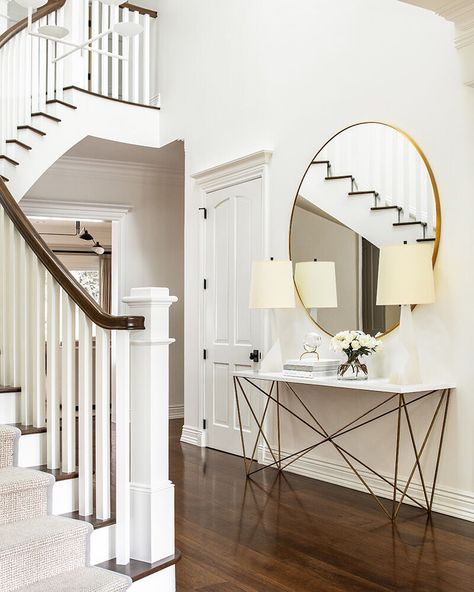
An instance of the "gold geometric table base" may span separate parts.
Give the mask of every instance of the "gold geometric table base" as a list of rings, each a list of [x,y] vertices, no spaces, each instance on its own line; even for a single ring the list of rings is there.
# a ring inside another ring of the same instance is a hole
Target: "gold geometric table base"
[[[407,401],[404,394],[392,394],[380,403],[369,409],[361,415],[332,433],[328,432],[298,394],[290,383],[283,381],[271,381],[271,386],[268,393],[249,378],[244,376],[243,380],[266,397],[266,401],[262,415],[259,420],[243,387],[240,377],[234,375],[234,386],[245,469],[247,478],[269,468],[277,468],[280,472],[322,444],[330,443],[337,451],[374,499],[380,508],[392,522],[397,518],[405,497],[431,515],[441,457],[451,389],[432,390]],[[370,424],[391,414],[397,414],[397,424],[393,479],[385,477],[350,452],[336,441],[341,436]],[[281,453],[281,426],[280,409],[285,411],[310,429],[321,438],[315,443],[282,458]],[[428,397],[439,394],[439,398],[428,428],[420,446],[418,446],[414,434],[409,409],[411,405]],[[403,488],[399,485],[398,478],[402,419],[405,420],[414,454],[415,461]],[[429,441],[434,438],[433,429],[440,412],[442,416],[434,474],[431,488],[427,487],[421,464],[421,459]],[[258,431],[251,455],[247,458],[241,415],[239,391],[246,403],[258,427]],[[393,492],[391,506],[389,510],[356,468],[360,465],[391,487]],[[276,456],[264,431],[264,424],[271,401],[276,407],[278,456]],[[309,416],[309,421],[291,409],[280,401],[280,382],[285,385]],[[273,459],[272,463],[252,470],[255,454],[261,436]],[[416,472],[420,477],[424,501],[420,502],[409,494],[409,488]],[[374,417],[367,417],[378,409],[379,413]]]

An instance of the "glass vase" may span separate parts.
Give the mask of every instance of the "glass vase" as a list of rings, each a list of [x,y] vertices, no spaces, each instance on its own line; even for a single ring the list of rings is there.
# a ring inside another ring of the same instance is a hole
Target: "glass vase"
[[[337,372],[337,376],[338,380],[368,380],[368,369],[366,365],[360,361],[359,357],[355,357],[353,358],[349,358],[344,362],[339,365]]]

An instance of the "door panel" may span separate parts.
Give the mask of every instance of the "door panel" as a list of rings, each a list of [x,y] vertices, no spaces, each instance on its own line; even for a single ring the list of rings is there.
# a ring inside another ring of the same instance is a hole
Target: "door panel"
[[[262,182],[260,178],[211,193],[207,196],[206,251],[206,274],[207,284],[206,297],[205,347],[207,351],[206,370],[206,410],[208,446],[235,454],[242,454],[238,415],[235,399],[232,372],[247,369],[252,367],[249,357],[251,350],[262,347],[262,311],[251,311],[248,307],[250,275],[252,261],[263,258],[262,215]],[[252,446],[256,435],[256,425],[242,396],[240,400],[241,418],[245,434],[246,448]]]

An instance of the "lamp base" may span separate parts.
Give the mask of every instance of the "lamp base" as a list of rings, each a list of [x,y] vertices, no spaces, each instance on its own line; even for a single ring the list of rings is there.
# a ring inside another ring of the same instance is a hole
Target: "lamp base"
[[[403,385],[418,384],[422,382],[419,359],[411,307],[410,305],[401,305],[400,328],[400,345],[399,358],[397,361],[397,368],[392,370],[390,377],[390,381],[394,384]]]

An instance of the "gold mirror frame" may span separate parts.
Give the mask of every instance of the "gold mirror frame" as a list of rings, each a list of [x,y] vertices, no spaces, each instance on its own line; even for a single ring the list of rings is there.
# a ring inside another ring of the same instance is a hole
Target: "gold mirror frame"
[[[297,201],[300,190],[306,176],[313,163],[329,143],[338,136],[348,130],[355,127],[368,124],[377,124],[385,126],[398,132],[404,136],[416,150],[423,161],[429,175],[433,191],[435,201],[436,221],[437,219],[435,242],[433,250],[433,269],[437,259],[441,234],[441,226],[442,222],[440,201],[438,187],[431,166],[424,153],[412,137],[404,131],[396,126],[384,122],[376,121],[364,121],[347,126],[335,134],[328,140],[323,145],[311,160],[305,171],[303,176],[299,184],[294,200],[289,225],[289,241],[288,245],[289,253],[289,259],[292,260],[291,244],[293,219]],[[315,320],[303,305],[304,311],[312,322],[322,331],[326,334],[332,337],[333,335],[320,325]],[[400,323],[398,322],[379,337],[386,336],[398,327]],[[295,281],[294,274],[293,279],[296,292],[301,303],[303,304]],[[413,310],[417,305],[412,305]]]

